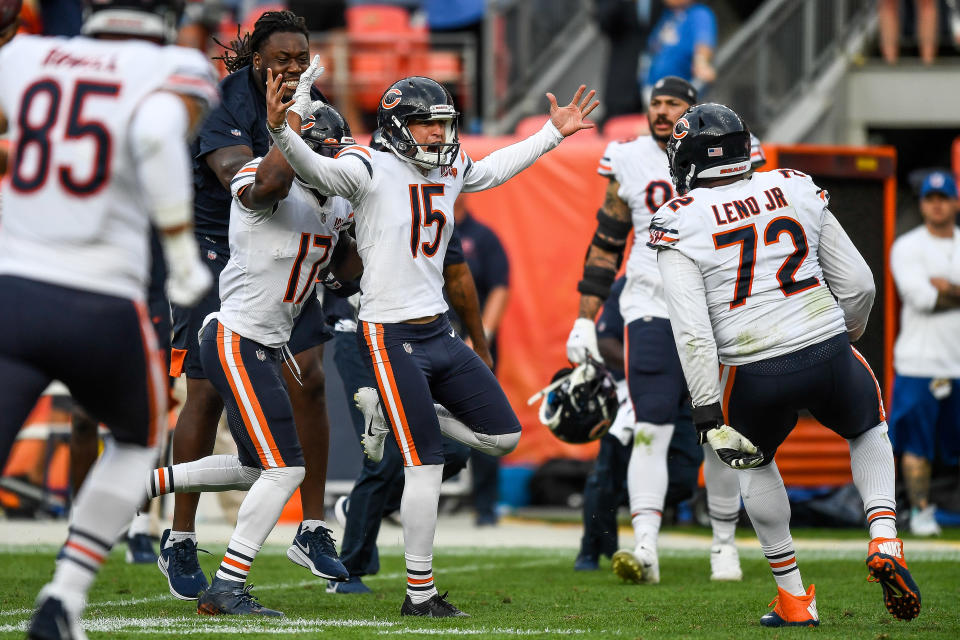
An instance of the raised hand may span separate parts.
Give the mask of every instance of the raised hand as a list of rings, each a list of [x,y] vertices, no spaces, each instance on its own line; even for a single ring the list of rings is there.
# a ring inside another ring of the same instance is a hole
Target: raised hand
[[[271,70],[268,66],[267,73],[266,100],[267,112],[267,123],[269,128],[278,129],[283,125],[287,110],[295,103],[294,98],[287,102],[283,102],[283,75],[280,74],[274,77]],[[298,121],[295,126],[291,124],[297,131],[300,123]]]
[[[294,105],[290,108],[302,118],[306,118],[308,114],[313,112],[323,101],[312,101],[311,90],[316,81],[324,72],[324,67],[320,66],[320,55],[315,55],[310,65],[301,75],[299,79],[297,88],[293,95]]]
[[[594,98],[596,91],[592,90],[581,100],[586,89],[586,85],[581,85],[568,105],[562,107],[558,106],[556,98],[553,93],[547,93],[546,96],[550,102],[550,113],[551,121],[564,137],[571,135],[582,129],[594,128],[595,124],[584,119],[601,103],[597,101],[589,102]]]

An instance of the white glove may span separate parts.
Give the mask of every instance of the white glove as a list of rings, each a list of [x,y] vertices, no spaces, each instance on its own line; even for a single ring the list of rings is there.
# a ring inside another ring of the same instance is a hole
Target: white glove
[[[705,439],[715,451],[722,462],[733,469],[750,469],[760,465],[764,462],[764,456],[750,440],[733,428],[727,425],[721,425],[701,433],[701,439]]]
[[[290,109],[304,119],[317,108],[323,101],[313,101],[311,94],[311,90],[315,82],[324,72],[324,67],[320,66],[320,56],[316,55],[309,66],[300,77],[297,88],[293,95],[295,103]]]
[[[604,362],[598,350],[595,322],[587,318],[577,318],[567,340],[566,346],[567,358],[572,364],[580,364],[586,361],[588,355],[599,363]]]
[[[210,289],[213,283],[212,272],[200,261],[198,246],[191,230],[185,230],[172,235],[166,235],[161,232],[161,239],[168,270],[166,290],[170,302],[182,307],[191,307],[198,303]]]

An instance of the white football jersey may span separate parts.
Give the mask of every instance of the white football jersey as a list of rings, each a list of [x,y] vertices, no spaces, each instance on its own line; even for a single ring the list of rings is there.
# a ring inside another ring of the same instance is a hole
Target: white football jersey
[[[149,273],[150,252],[148,238],[149,220],[130,142],[129,125],[142,99],[159,89],[197,96],[209,102],[217,101],[217,76],[206,58],[196,50],[135,40],[116,41],[82,38],[67,39],[20,35],[0,49],[0,106],[10,126],[11,159],[3,184],[4,200],[3,224],[0,228],[0,272],[76,288],[134,299],[144,299]]]
[[[272,136],[298,174],[324,192],[342,195],[354,205],[358,249],[364,268],[361,284],[360,320],[375,323],[395,323],[440,314],[448,308],[443,296],[443,260],[453,229],[453,204],[460,192],[479,191],[497,186],[529,166],[541,155],[560,144],[563,135],[548,121],[541,130],[524,140],[496,151],[474,163],[462,149],[451,166],[423,172],[410,163],[398,158],[392,153],[354,145],[342,149],[335,160],[315,154],[288,126]]]
[[[620,186],[617,194],[630,208],[633,224],[634,241],[627,263],[626,271],[627,281],[620,299],[621,312],[626,323],[648,316],[667,318],[668,314],[662,291],[662,281],[657,265],[655,252],[646,249],[650,221],[657,209],[674,197],[667,156],[652,136],[642,136],[626,141],[609,143],[598,167],[598,174],[617,180]]]
[[[219,277],[221,307],[216,317],[222,324],[242,336],[269,347],[280,347],[288,341],[294,324],[309,296],[314,295],[319,274],[329,263],[341,232],[353,219],[352,208],[346,200],[336,196],[328,197],[322,205],[316,192],[295,179],[288,194],[271,209],[255,211],[246,208],[238,199],[244,189],[253,184],[261,158],[255,158],[241,168],[231,183],[232,200],[229,227],[230,259]]]
[[[844,314],[826,285],[818,256],[822,226],[829,198],[807,175],[787,168],[763,173],[724,186],[696,189],[661,206],[650,226],[649,246],[674,248],[698,265],[704,282],[708,311],[722,364],[740,365],[793,352],[846,331]]]

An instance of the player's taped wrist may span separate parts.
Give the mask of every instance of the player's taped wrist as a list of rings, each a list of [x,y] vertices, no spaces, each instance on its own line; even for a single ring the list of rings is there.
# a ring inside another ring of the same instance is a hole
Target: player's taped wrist
[[[161,243],[170,272],[187,271],[192,264],[199,261],[199,248],[191,226],[174,233],[166,233],[161,228],[160,237]]]

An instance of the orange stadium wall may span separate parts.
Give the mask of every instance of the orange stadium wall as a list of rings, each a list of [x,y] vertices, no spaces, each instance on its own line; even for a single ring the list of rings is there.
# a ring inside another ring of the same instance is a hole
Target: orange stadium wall
[[[539,464],[557,456],[590,459],[597,454],[597,445],[572,446],[558,441],[537,419],[538,405],[527,406],[526,400],[549,381],[555,371],[566,365],[565,342],[579,305],[576,284],[580,278],[585,252],[595,227],[595,214],[602,201],[607,181],[595,172],[607,142],[599,137],[580,134],[568,140],[511,181],[493,190],[468,195],[468,207],[476,217],[496,230],[510,258],[511,299],[500,330],[498,377],[523,426],[523,436],[515,452],[506,461],[521,464]],[[850,481],[847,443],[811,419],[805,417],[777,455],[786,482],[799,486],[840,485]],[[881,287],[886,287],[885,308],[879,310],[885,344],[883,362],[873,363],[878,372],[889,371],[894,319],[892,285],[884,264],[871,264]],[[892,240],[894,179],[891,173],[856,177],[880,179],[885,195],[883,211],[877,211],[877,230],[887,251]],[[893,150],[820,147],[789,147],[790,151],[816,150],[818,154],[886,159],[893,163]],[[462,147],[476,160],[515,140],[511,138],[465,137]],[[764,146],[770,162],[765,170],[776,168],[780,147]]]

